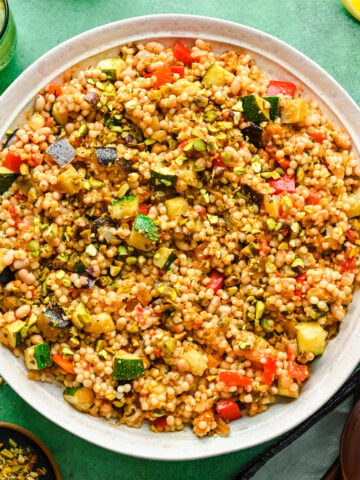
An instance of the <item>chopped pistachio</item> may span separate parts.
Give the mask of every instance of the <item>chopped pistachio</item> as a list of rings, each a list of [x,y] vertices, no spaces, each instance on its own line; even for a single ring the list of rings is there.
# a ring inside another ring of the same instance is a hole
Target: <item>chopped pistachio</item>
[[[242,167],[235,167],[234,170],[233,170],[236,175],[240,176],[246,173],[246,169]]]
[[[86,254],[92,257],[94,257],[96,256],[98,252],[96,246],[92,244],[91,244],[87,246],[85,250]]]

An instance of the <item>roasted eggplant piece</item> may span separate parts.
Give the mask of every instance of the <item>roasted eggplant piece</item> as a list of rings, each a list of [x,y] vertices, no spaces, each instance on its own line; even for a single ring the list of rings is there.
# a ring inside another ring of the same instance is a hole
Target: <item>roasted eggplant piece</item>
[[[54,304],[47,307],[43,313],[39,316],[37,322],[37,326],[45,339],[49,341],[57,341],[58,337],[62,334],[64,328],[69,326],[70,322],[62,308],[58,304]]]
[[[118,164],[119,164],[124,174],[126,175],[132,172],[133,170],[133,164],[131,160],[127,160],[123,158],[119,158],[118,160]]]
[[[92,92],[88,92],[85,96],[85,100],[92,105],[96,105],[99,102],[100,98],[97,92],[91,91]]]
[[[115,147],[97,147],[95,149],[97,160],[100,165],[108,165],[113,163],[118,159],[117,152]]]
[[[14,280],[15,280],[15,274],[8,266],[4,268],[0,274],[0,284],[5,285]]]
[[[91,233],[95,234],[96,240],[102,243],[104,242],[110,244],[115,245],[120,243],[120,239],[113,234],[110,229],[116,227],[116,223],[109,217],[100,217],[92,222],[91,229]]]
[[[76,154],[75,150],[65,138],[62,138],[47,148],[46,153],[61,167],[62,167],[68,164],[75,158]]]
[[[256,123],[251,122],[249,126],[243,129],[242,128],[242,133],[245,139],[252,144],[257,148],[261,148],[263,145],[263,141],[262,137],[264,129],[258,125],[254,124]]]

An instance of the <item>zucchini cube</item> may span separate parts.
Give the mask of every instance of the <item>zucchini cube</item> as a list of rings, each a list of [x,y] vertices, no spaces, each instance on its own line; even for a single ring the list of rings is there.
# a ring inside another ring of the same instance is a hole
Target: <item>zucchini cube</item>
[[[132,380],[144,375],[144,364],[143,359],[139,358],[132,354],[125,352],[119,352],[114,358],[113,375],[115,379],[120,380]]]
[[[39,370],[43,369],[52,365],[52,360],[50,350],[50,346],[48,342],[45,342],[40,344],[31,346],[24,350],[24,358],[26,366],[30,370]]]

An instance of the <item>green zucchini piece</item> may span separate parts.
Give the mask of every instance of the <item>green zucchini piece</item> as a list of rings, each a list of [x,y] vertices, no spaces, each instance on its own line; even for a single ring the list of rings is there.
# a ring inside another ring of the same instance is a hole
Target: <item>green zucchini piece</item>
[[[203,85],[207,88],[214,86],[223,86],[232,81],[235,76],[229,72],[218,64],[213,64],[208,68],[203,77],[202,80]]]
[[[101,70],[101,72],[106,74],[107,78],[111,80],[119,80],[121,72],[126,68],[126,64],[122,59],[118,58],[111,58],[107,59],[104,59],[99,62],[97,66],[97,68]]]
[[[165,271],[169,270],[169,269],[174,261],[176,260],[177,256],[173,250],[167,247],[161,247],[155,254],[153,258],[153,261],[154,265],[161,269]]]
[[[266,97],[261,97],[265,100],[270,103],[270,108],[269,112],[270,118],[271,120],[275,120],[278,116],[279,104],[279,96],[270,96]]]
[[[144,375],[144,364],[143,360],[135,355],[125,352],[120,352],[114,357],[113,374],[114,378],[118,380],[132,380]]]
[[[24,357],[25,363],[28,369],[33,370],[38,370],[43,369],[52,365],[52,360],[50,350],[50,346],[48,342],[45,342],[40,344],[31,346],[25,349],[24,353]]]
[[[167,247],[161,247],[155,254],[153,258],[153,261],[154,265],[161,269],[165,271],[169,270],[169,269],[174,261],[176,260],[177,256],[173,250]]]
[[[163,167],[156,170],[152,169],[150,170],[151,176],[150,181],[153,186],[157,188],[174,188],[177,182],[178,176],[168,168]]]
[[[172,220],[174,220],[179,217],[185,214],[189,211],[189,205],[186,199],[182,197],[176,197],[165,201],[165,205],[167,210],[168,217]]]
[[[1,331],[1,341],[10,347],[15,348],[19,346],[23,342],[24,338],[23,332],[26,325],[25,321],[17,320],[3,327]]]
[[[70,387],[66,388],[63,392],[63,396],[65,400],[78,410],[81,411],[88,411],[91,407],[94,401],[95,396],[93,391],[88,388],[81,386],[77,387]]]
[[[116,220],[121,219],[125,219],[133,217],[137,214],[139,207],[139,198],[135,195],[129,195],[115,201],[108,207],[111,218]]]
[[[325,342],[327,335],[327,331],[322,328],[317,322],[301,322],[296,326],[297,332],[297,341],[300,354],[301,353],[312,353],[317,356],[322,354],[324,350],[325,346]]]
[[[242,102],[243,108],[243,113],[246,120],[258,124],[264,121],[270,121],[270,108],[267,108],[265,104],[264,99],[255,94],[244,96],[240,98]]]
[[[148,250],[152,248],[154,243],[159,239],[160,233],[160,229],[151,218],[141,214],[138,214],[135,219],[132,231],[129,238],[127,244],[141,250]]]
[[[19,175],[16,173],[10,170],[5,167],[1,166],[0,169],[0,195],[1,195],[7,191],[11,186]]]
[[[59,106],[57,102],[56,101],[53,105],[51,112],[53,117],[58,124],[62,126],[66,125],[66,124],[68,121],[68,113],[66,112],[60,112],[59,110]]]

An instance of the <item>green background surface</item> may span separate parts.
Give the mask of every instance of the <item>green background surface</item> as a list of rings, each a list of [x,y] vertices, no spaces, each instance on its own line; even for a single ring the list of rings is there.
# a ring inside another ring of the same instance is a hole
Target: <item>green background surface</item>
[[[9,0],[17,26],[18,43],[15,55],[7,68],[0,73],[0,94],[28,66],[50,49],[65,40],[81,32],[106,23],[136,16],[160,13],[185,13],[211,16],[244,24],[272,34],[296,48],[319,64],[343,86],[356,102],[360,105],[360,23],[350,16],[338,0],[185,0],[178,2],[170,0],[60,0]],[[199,480],[204,478],[230,480],[238,469],[264,450],[265,445],[227,455],[200,460],[181,462],[163,462],[138,459],[114,453],[95,446],[76,437],[50,422],[25,403],[8,385],[1,385],[0,390],[0,420],[16,423],[30,430],[41,438],[53,452],[59,464],[64,480],[119,480],[146,480],[154,478],[158,480]]]

